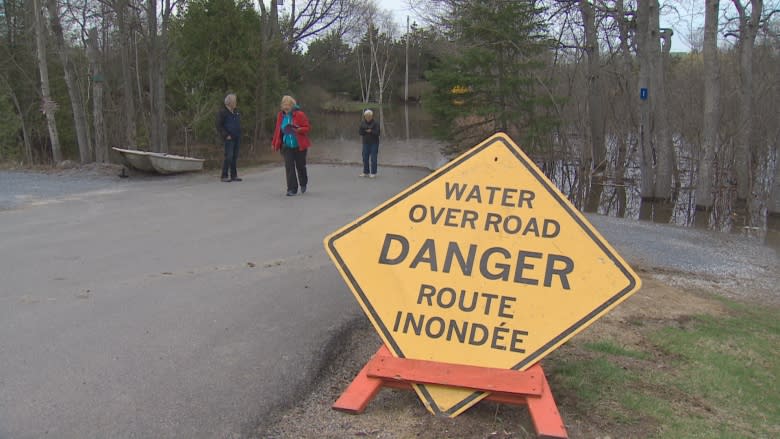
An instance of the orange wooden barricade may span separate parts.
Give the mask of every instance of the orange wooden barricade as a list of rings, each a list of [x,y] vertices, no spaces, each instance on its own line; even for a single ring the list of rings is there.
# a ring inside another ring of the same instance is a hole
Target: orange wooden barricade
[[[420,360],[395,358],[383,344],[376,353],[362,369],[332,407],[334,409],[354,414],[362,413],[368,404],[384,386],[412,390],[412,384],[434,384],[478,390],[491,393],[486,400],[509,404],[527,405],[538,438],[569,438],[541,366],[537,363],[524,371],[509,370],[460,365]]]

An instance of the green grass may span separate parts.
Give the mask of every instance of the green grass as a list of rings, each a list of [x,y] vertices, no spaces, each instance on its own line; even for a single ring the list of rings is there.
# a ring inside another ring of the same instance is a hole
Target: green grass
[[[780,324],[777,320],[778,310],[753,307],[729,303],[732,315],[719,317],[699,315],[688,329],[666,328],[651,335],[651,340],[667,353],[673,355],[676,374],[669,377],[668,383],[704,401],[720,415],[710,421],[709,433],[704,437],[770,437],[780,437]],[[662,437],[674,437],[675,432],[670,431]]]
[[[615,388],[621,387],[629,378],[623,369],[604,358],[596,358],[594,359],[568,362],[555,365],[554,373],[558,379],[562,381],[565,386],[576,394],[579,400],[586,404],[593,404],[604,399],[604,396]]]
[[[646,359],[650,356],[644,352],[627,349],[610,341],[601,341],[586,343],[584,347],[592,351],[599,352],[616,356],[621,356],[638,359]]]
[[[673,438],[780,438],[780,324],[777,320],[780,309],[727,303],[728,315],[717,316],[705,315],[697,316],[681,325],[671,319],[668,326],[661,329],[634,325],[648,342],[648,352],[628,349],[610,341],[591,342],[581,345],[589,353],[550,364],[550,375],[554,376],[553,394],[562,393],[573,396],[576,401],[576,411],[584,418],[595,416],[605,420],[617,431],[627,428],[638,437]]]

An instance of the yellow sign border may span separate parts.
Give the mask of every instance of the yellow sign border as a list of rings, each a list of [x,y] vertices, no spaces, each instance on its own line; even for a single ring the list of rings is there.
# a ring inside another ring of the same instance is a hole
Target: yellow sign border
[[[505,133],[497,133],[419,181],[342,228],[327,236],[324,240],[326,250],[355,296],[359,299],[359,303],[389,349],[398,358],[407,358],[395,341],[340,255],[335,246],[336,241],[405,199],[413,195],[422,188],[444,176],[449,172],[496,143],[502,143],[517,158],[520,163],[548,192],[626,277],[628,285],[578,321],[512,367],[513,370],[524,370],[540,360],[640,288],[641,280],[603,237],[539,169],[527,155]],[[417,386],[417,390],[425,397],[426,404],[435,415],[455,416],[486,396],[486,393],[477,391],[445,411],[441,410],[423,384]]]

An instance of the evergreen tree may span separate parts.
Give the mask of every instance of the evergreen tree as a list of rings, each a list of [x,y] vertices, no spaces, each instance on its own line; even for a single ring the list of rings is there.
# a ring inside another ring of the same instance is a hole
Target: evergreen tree
[[[338,33],[331,32],[326,35],[311,42],[304,57],[303,68],[304,81],[308,84],[317,85],[332,93],[351,92],[357,93],[357,86],[354,80],[354,72],[350,64],[351,56],[351,50]]]
[[[546,30],[541,18],[542,11],[534,2],[522,1],[490,0],[480,1],[466,0],[453,2],[454,7],[450,11],[448,35],[454,47],[427,75],[434,87],[427,106],[437,118],[438,133],[466,148],[492,132],[503,131],[520,140],[524,147],[539,147],[538,134],[548,131],[553,121],[547,115],[546,102],[537,91],[535,84],[539,77],[537,72],[543,65],[544,52],[549,45],[545,37]]]
[[[260,40],[260,17],[249,0],[195,0],[187,3],[185,12],[173,22],[171,33],[173,46],[168,79],[169,83],[168,91],[172,97],[170,101],[176,116],[183,123],[193,129],[199,139],[210,140],[214,138],[214,114],[220,107],[226,94],[232,92],[237,94],[239,107],[244,115],[247,130],[251,129],[252,112],[254,108],[256,73],[260,68],[259,44]]]

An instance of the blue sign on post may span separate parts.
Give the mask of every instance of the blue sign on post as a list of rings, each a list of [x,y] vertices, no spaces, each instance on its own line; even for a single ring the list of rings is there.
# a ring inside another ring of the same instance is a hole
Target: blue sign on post
[[[643,100],[647,100],[648,96],[648,89],[646,88],[641,88],[640,91],[640,99]]]

